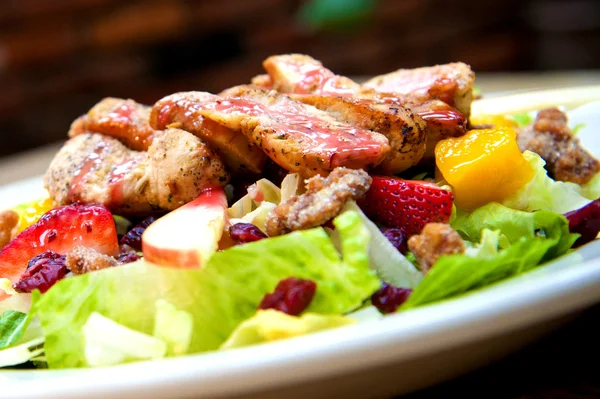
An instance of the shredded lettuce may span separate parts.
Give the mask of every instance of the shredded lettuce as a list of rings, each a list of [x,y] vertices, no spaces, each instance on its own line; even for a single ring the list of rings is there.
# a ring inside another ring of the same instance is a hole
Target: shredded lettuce
[[[544,167],[545,162],[539,155],[526,150],[523,154],[526,159],[534,169],[535,174],[531,181],[513,195],[505,200],[503,204],[511,208],[526,211],[547,210],[562,214],[582,207],[588,204],[590,200],[583,196],[579,185],[572,183],[555,181],[549,177]]]
[[[165,356],[167,349],[167,345],[162,340],[126,327],[96,312],[92,312],[85,323],[81,328],[83,336],[85,357],[87,365],[94,367],[106,366],[113,365],[129,361],[160,358]]]
[[[496,205],[497,212],[482,212],[483,217],[478,220],[482,229],[477,230],[473,219],[468,229],[470,235],[474,237],[478,234],[482,239],[480,247],[494,246],[494,238],[498,233],[491,234],[481,230],[487,227],[488,221],[484,215],[490,215],[491,224],[502,226],[499,230],[512,242],[508,248],[499,250],[495,256],[490,256],[490,251],[483,251],[475,256],[471,254],[445,256],[440,258],[400,309],[404,310],[450,298],[494,283],[506,278],[523,273],[542,263],[564,254],[579,236],[569,232],[567,219],[561,215],[547,211],[539,211],[531,214],[531,219],[520,221],[518,216],[524,216],[523,212],[508,210]],[[517,235],[516,231],[522,231],[521,236]],[[489,240],[488,244],[483,240]]]
[[[473,257],[492,257],[497,255],[498,251],[501,247],[504,248],[510,245],[506,242],[502,243],[501,242],[505,236],[501,235],[500,230],[492,230],[485,228],[481,232],[481,241],[479,244],[473,245],[469,242],[466,243],[470,245],[465,252],[466,255]]]
[[[267,201],[263,201],[253,210],[247,213],[240,218],[231,218],[230,221],[231,225],[242,222],[247,223],[251,223],[258,227],[262,231],[266,233],[266,222],[268,213],[276,207],[276,204]]]
[[[281,184],[281,201],[284,201],[295,195],[299,194],[303,189],[303,180],[299,174],[295,173],[290,173],[284,178]]]
[[[220,349],[229,349],[284,339],[295,337],[315,332],[347,325],[355,323],[355,320],[347,316],[335,315],[325,315],[310,313],[306,313],[300,316],[292,316],[279,311],[270,309],[257,311],[255,315],[241,323],[232,333],[230,337],[221,345]]]
[[[193,316],[187,311],[179,310],[173,305],[161,299],[156,302],[156,312],[153,336],[154,336],[167,344],[167,354],[172,356],[185,354],[188,350],[191,341],[193,329]]]
[[[81,367],[87,364],[82,329],[91,314],[96,312],[130,329],[149,335],[154,332],[155,310],[151,305],[162,299],[193,316],[193,328],[188,353],[199,352],[218,349],[240,323],[252,316],[265,293],[272,292],[279,281],[291,276],[316,281],[317,290],[307,312],[323,314],[344,314],[357,308],[380,287],[380,281],[363,260],[364,256],[353,252],[366,252],[367,242],[343,243],[344,255],[340,255],[323,229],[316,228],[246,244],[214,254],[204,269],[181,269],[158,267],[142,261],[62,280],[45,293],[36,306],[38,316],[47,338],[45,347],[48,364],[52,368]],[[357,213],[346,212],[336,220],[343,241],[366,236]]]
[[[6,349],[0,350],[0,368],[4,367],[13,366],[35,360],[44,353],[44,349],[40,346],[44,343],[44,338],[37,338],[33,340],[16,346],[10,347]]]
[[[365,215],[354,201],[348,201],[341,212],[354,212],[360,216],[362,224],[368,231],[371,237],[370,243],[368,251],[370,265],[374,269],[381,280],[397,287],[412,288],[416,286],[422,278],[422,273],[403,255],[397,250],[381,232],[379,228]],[[336,235],[339,233],[335,229],[332,233],[332,239],[337,240]]]
[[[589,182],[581,187],[581,195],[590,200],[595,200],[600,198],[600,173],[597,173]]]
[[[524,112],[526,113],[521,113],[517,114],[509,115],[509,118],[518,124],[519,127],[524,127],[532,123],[535,117],[535,113],[529,112]]]

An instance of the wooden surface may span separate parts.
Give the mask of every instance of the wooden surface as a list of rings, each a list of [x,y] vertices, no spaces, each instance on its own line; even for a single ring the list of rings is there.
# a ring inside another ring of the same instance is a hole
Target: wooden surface
[[[596,322],[600,315],[600,306],[588,311],[563,329],[500,362],[438,386],[406,396],[407,399],[475,398],[480,399],[585,399],[600,398],[600,369],[597,362],[600,357],[600,328]],[[477,80],[484,93],[497,92],[511,92],[524,90],[600,84],[600,71],[582,71],[577,73],[529,74],[479,74]],[[0,159],[0,185],[43,174],[61,143]]]

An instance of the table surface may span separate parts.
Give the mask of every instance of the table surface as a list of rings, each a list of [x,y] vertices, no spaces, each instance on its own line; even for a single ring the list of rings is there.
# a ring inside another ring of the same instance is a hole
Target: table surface
[[[583,399],[600,398],[600,371],[597,366],[600,355],[600,345],[598,339],[600,335],[600,323],[594,323],[600,315],[600,306],[588,311],[563,329],[500,362],[438,386],[406,396],[407,399],[426,399],[460,397],[464,399],[472,398],[533,399],[574,398]],[[485,93],[512,92],[526,90],[600,84],[600,71],[576,71],[536,74],[477,74],[477,84]],[[61,144],[58,143],[0,159],[0,185],[43,174]]]

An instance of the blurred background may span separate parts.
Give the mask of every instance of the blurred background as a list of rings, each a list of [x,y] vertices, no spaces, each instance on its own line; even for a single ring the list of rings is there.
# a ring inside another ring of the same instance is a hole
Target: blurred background
[[[246,82],[262,71],[261,62],[267,55],[290,52],[308,53],[337,73],[357,77],[384,73],[403,67],[415,67],[459,60],[469,63],[482,79],[482,89],[498,75],[490,72],[512,72],[525,86],[531,75],[522,72],[535,71],[549,77],[563,76],[561,84],[588,82],[600,83],[596,69],[600,69],[600,0],[508,0],[492,2],[477,0],[235,0],[0,0],[0,157],[64,139],[71,121],[105,96],[127,97],[149,104],[170,93],[183,90],[218,91],[229,86]],[[502,89],[503,80],[497,80],[494,90]]]

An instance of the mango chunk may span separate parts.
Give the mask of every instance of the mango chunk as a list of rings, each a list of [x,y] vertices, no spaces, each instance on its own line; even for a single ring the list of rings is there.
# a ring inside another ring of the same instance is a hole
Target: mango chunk
[[[530,165],[523,156],[516,141],[516,132],[509,126],[500,126],[493,129],[486,129],[472,130],[460,137],[444,139],[437,144],[435,150],[436,164],[445,179],[453,188],[457,207],[467,210],[472,210],[491,202],[501,202],[513,194],[532,179],[534,172]]]

